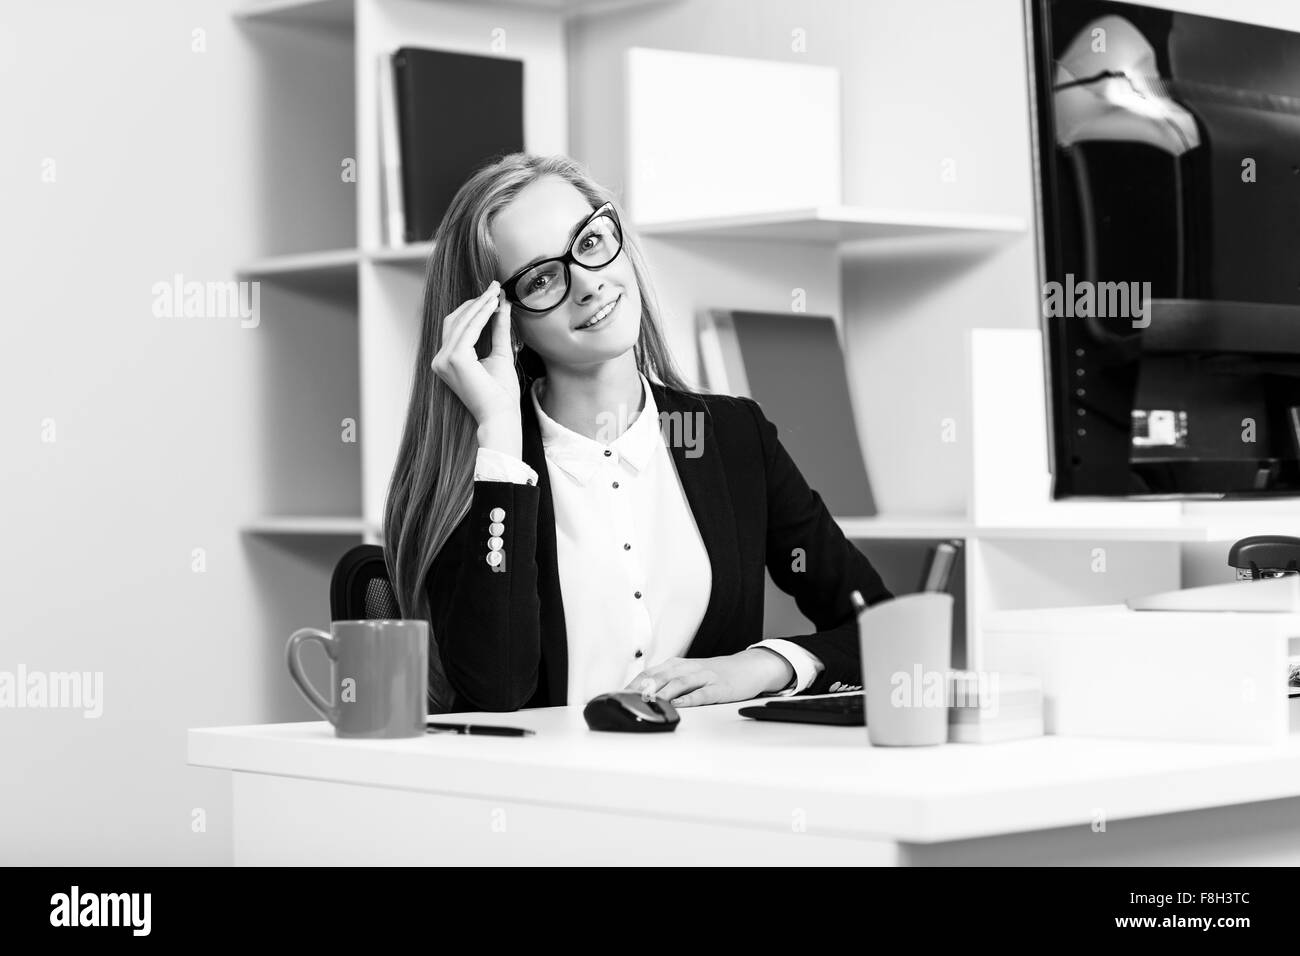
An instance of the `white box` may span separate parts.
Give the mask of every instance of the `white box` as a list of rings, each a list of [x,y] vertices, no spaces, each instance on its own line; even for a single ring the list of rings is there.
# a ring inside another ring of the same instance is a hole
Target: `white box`
[[[1036,673],[1043,681],[1045,732],[1060,735],[1268,744],[1285,742],[1292,730],[1285,687],[1288,655],[1300,651],[1300,613],[1267,613],[1133,611],[1121,605],[991,612],[985,629],[983,667],[988,670]]]
[[[637,225],[841,204],[842,193],[840,75],[835,67],[632,47],[626,53],[626,207]]]

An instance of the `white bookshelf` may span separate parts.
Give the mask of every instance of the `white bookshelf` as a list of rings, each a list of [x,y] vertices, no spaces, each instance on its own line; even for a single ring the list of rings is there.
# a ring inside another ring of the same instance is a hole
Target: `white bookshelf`
[[[422,273],[433,247],[429,241],[388,248],[383,242],[378,164],[379,122],[376,83],[377,58],[405,45],[522,59],[526,68],[524,148],[540,153],[569,151],[566,33],[568,21],[674,0],[264,0],[241,5],[232,13],[259,61],[254,95],[264,141],[252,199],[261,213],[236,277],[262,284],[262,322],[252,342],[262,355],[263,373],[256,382],[267,469],[262,477],[263,507],[240,527],[261,578],[296,582],[294,596],[268,589],[269,619],[279,619],[279,608],[315,602],[325,623],[329,579],[338,557],[355,542],[379,543],[387,485],[405,417],[420,325]],[[341,438],[346,420],[354,423],[356,441]],[[356,177],[341,176],[341,163],[354,162]],[[507,49],[494,51],[492,38],[508,36]]]
[[[433,248],[430,241],[390,248],[382,243],[375,58],[406,44],[490,55],[485,39],[500,27],[511,37],[507,55],[525,60],[525,148],[534,152],[570,152],[567,29],[571,18],[691,0],[493,0],[271,0],[245,5],[234,14],[266,63],[258,82],[268,141],[257,207],[266,210],[238,276],[263,282],[265,374],[261,386],[269,464],[265,507],[242,527],[248,537],[341,554],[342,539],[378,543],[388,481],[405,417],[419,327],[423,269]],[[1180,548],[1223,544],[1253,533],[1300,533],[1300,514],[1171,507],[1117,509],[1112,503],[1049,505],[1016,488],[997,498],[998,470],[1000,422],[1019,420],[1020,435],[1045,431],[1037,419],[1022,421],[1026,402],[1042,416],[1045,394],[1023,384],[1012,402],[983,393],[972,405],[965,511],[934,514],[894,513],[836,518],[847,537],[860,543],[884,572],[912,561],[928,542],[950,538],[966,540],[961,575],[967,642],[977,640],[983,618],[1002,609],[1113,602],[1127,594],[1179,587]],[[1027,223],[1011,215],[830,204],[631,224],[646,242],[663,299],[691,320],[701,307],[745,303],[733,291],[764,285],[765,303],[780,283],[772,275],[796,275],[813,300],[807,311],[830,311],[847,323],[874,323],[878,317],[844,315],[846,276],[862,287],[862,268],[879,268],[882,254],[927,277],[918,290],[955,285],[968,257],[933,253],[960,247],[988,256],[1027,236]],[[888,341],[870,360],[885,365],[910,360],[905,343]],[[336,432],[342,419],[354,419],[360,441],[340,448]],[[332,560],[312,564],[313,586],[326,595]],[[356,159],[357,182],[339,182],[338,162]],[[679,359],[695,341],[676,330]],[[1107,574],[1094,571],[1099,548],[1109,561]],[[905,458],[891,456],[889,467],[913,467]],[[894,574],[906,586],[911,572]]]

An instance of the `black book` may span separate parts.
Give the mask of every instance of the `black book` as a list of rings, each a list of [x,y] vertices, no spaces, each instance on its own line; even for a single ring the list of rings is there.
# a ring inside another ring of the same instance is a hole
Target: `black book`
[[[473,172],[491,159],[524,149],[523,106],[523,62],[519,60],[403,46],[392,55],[401,155],[401,173],[406,242],[431,240],[454,195]]]

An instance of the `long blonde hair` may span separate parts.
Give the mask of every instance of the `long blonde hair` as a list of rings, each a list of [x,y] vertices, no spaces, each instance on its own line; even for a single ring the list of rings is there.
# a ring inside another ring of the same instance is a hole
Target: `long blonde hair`
[[[385,559],[403,619],[430,619],[426,582],[441,547],[467,514],[472,500],[474,467],[477,451],[477,423],[462,401],[430,368],[440,346],[445,318],[466,300],[477,296],[497,275],[498,259],[489,231],[495,215],[530,184],[545,176],[558,176],[573,185],[594,208],[612,201],[624,226],[624,252],[629,256],[641,294],[641,324],[634,354],[636,366],[649,380],[691,395],[707,394],[687,386],[678,372],[659,330],[659,312],[640,247],[612,193],[594,181],[580,164],[564,155],[539,156],[520,152],[509,154],[478,169],[457,191],[436,232],[424,282],[421,330],[406,421],[389,487],[384,518]],[[546,372],[541,357],[523,344],[516,319],[511,326],[521,391]],[[436,651],[436,633],[430,655],[430,700],[439,710],[449,707],[454,696]],[[490,351],[490,328],[485,327],[475,350],[481,359]]]

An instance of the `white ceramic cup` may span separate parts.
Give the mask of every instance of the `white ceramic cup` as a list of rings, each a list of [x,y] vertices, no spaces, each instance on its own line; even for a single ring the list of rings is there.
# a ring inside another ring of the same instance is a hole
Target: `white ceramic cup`
[[[943,744],[948,740],[948,675],[951,659],[953,596],[945,592],[923,592],[901,596],[866,608],[858,617],[868,741],[876,746],[907,746]]]

